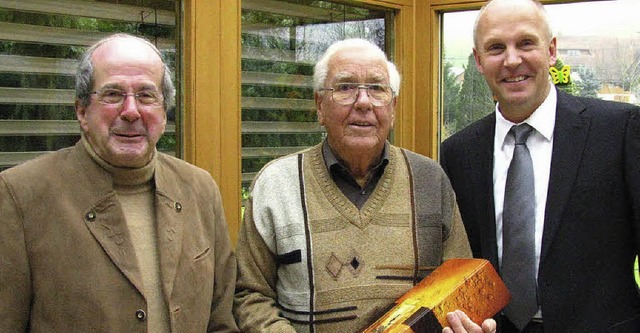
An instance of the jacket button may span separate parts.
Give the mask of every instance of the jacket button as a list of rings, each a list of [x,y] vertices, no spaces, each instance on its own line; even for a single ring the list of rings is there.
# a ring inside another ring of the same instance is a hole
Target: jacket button
[[[181,212],[182,208],[182,206],[179,202],[175,202],[174,207],[177,212]]]
[[[144,310],[140,309],[139,309],[137,310],[136,311],[136,318],[140,321],[145,321],[146,317],[146,314]]]
[[[88,221],[92,221],[96,219],[96,213],[93,211],[88,211],[90,212],[86,213],[85,217]]]

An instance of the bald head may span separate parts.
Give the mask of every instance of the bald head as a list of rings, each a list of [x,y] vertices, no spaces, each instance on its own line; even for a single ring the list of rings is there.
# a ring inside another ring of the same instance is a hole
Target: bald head
[[[521,10],[526,7],[531,13],[531,15],[539,16],[539,21],[549,40],[553,39],[553,34],[546,11],[542,3],[537,0],[491,0],[482,7],[475,21],[473,33],[474,43],[474,47],[478,49],[479,33],[479,28],[487,18],[493,11],[502,11]]]

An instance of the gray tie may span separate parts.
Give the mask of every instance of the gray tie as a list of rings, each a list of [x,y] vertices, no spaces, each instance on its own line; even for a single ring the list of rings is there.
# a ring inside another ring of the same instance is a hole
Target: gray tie
[[[515,144],[513,158],[509,167],[506,182],[503,212],[503,246],[501,274],[503,279],[511,294],[511,300],[504,310],[505,314],[521,331],[537,312],[535,265],[535,193],[533,167],[529,150],[526,145],[526,141],[533,128],[526,123],[512,127],[510,132],[515,136]]]

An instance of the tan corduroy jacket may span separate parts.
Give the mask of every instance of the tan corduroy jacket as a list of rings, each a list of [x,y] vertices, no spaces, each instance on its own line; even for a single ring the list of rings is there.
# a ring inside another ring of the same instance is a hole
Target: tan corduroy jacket
[[[117,200],[110,175],[93,161],[81,144],[53,153],[0,173],[0,332],[147,332],[147,308],[141,285],[141,278],[121,206]],[[155,205],[162,285],[168,306],[172,332],[224,332],[237,330],[231,311],[235,282],[236,266],[218,188],[207,172],[168,155],[158,154],[155,176]]]

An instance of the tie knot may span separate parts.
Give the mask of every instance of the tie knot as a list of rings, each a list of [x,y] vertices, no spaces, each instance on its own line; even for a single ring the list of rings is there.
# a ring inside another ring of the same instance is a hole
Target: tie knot
[[[530,125],[526,123],[521,123],[523,124],[512,126],[512,127],[510,131],[514,134],[515,140],[515,144],[517,145],[526,144],[526,141],[533,129]]]

